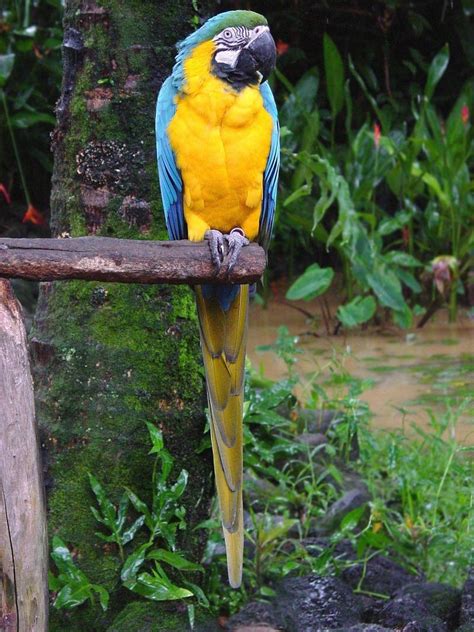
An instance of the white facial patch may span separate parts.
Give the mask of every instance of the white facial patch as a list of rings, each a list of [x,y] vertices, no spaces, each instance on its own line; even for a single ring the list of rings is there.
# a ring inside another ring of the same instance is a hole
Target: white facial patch
[[[241,50],[223,50],[216,53],[215,57],[215,61],[220,64],[224,64],[229,66],[233,69],[236,65]]]
[[[249,40],[246,46],[245,47],[247,48],[254,41],[264,33],[270,31],[270,27],[263,25],[256,27],[251,31]]]

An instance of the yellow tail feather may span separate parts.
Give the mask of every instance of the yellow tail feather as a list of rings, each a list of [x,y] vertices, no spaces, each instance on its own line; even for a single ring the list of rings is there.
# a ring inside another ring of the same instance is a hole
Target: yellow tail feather
[[[248,314],[249,286],[242,286],[229,309],[225,312],[215,298],[204,298],[200,287],[195,287],[201,335],[201,343],[205,367],[211,424],[211,436],[216,483],[226,548],[229,582],[232,587],[237,588],[241,585],[243,549],[243,515],[242,492],[243,462],[242,448],[243,436],[242,420],[243,410],[245,356]]]

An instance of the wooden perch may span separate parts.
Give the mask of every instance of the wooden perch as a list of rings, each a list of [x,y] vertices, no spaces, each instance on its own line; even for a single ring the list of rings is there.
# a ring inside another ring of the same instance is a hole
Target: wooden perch
[[[263,274],[266,263],[265,251],[255,243],[242,249],[238,261],[229,277],[218,277],[211,260],[209,248],[207,242],[130,240],[102,237],[81,237],[60,239],[24,239],[0,238],[0,277],[21,278],[40,281],[74,279],[109,281],[128,283],[200,284],[205,282],[218,283],[230,282],[239,284],[256,282]]]
[[[0,279],[0,401],[1,405],[0,424],[0,629],[9,632],[47,632],[48,597],[47,580],[48,559],[45,504],[36,427],[32,377],[30,371],[26,335],[20,307],[14,296],[8,281]]]

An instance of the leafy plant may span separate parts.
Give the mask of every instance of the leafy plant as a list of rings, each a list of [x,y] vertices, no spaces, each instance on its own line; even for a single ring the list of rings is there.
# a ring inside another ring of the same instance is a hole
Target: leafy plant
[[[199,587],[184,577],[182,573],[203,571],[201,566],[186,559],[176,549],[176,536],[179,529],[185,528],[185,509],[179,503],[187,483],[188,473],[182,469],[174,483],[169,482],[174,460],[171,454],[165,449],[162,434],[153,424],[147,422],[151,446],[150,454],[155,455],[152,473],[152,496],[150,506],[128,488],[123,493],[117,506],[109,499],[104,487],[93,474],[89,473],[89,481],[98,505],[90,508],[102,530],[95,533],[103,541],[117,546],[120,562],[117,571],[117,584],[145,598],[157,601],[166,601],[196,597],[202,605],[207,605],[207,599]],[[62,541],[56,536],[53,540],[52,556],[60,573],[57,577],[50,576],[51,589],[59,592],[54,603],[56,608],[72,608],[89,600],[93,601],[94,592],[98,593],[102,607],[106,609],[108,601],[108,593],[105,588],[89,582],[83,572],[75,566],[70,553]],[[132,508],[139,515],[134,519],[130,518],[128,511]]]
[[[455,319],[457,296],[462,290],[460,279],[467,269],[469,251],[472,247],[473,196],[469,178],[473,139],[469,115],[473,105],[473,86],[468,83],[443,126],[431,102],[434,91],[449,63],[449,51],[445,46],[434,58],[428,68],[423,97],[413,102],[413,129],[408,134],[406,122],[393,128],[393,114],[382,108],[370,93],[365,81],[349,58],[350,71],[381,123],[371,127],[367,122],[356,132],[351,128],[352,106],[349,79],[344,84],[344,67],[336,45],[326,36],[323,43],[327,92],[331,111],[331,130],[328,134],[315,101],[319,83],[317,71],[310,71],[293,87],[279,72],[278,77],[291,94],[281,111],[283,128],[283,171],[294,169],[290,188],[283,202],[288,214],[287,220],[313,240],[336,252],[342,264],[348,304],[340,307],[337,313],[342,326],[356,326],[375,316],[373,298],[380,307],[391,311],[396,324],[406,328],[412,324],[414,311],[419,314],[418,297],[423,289],[418,278],[425,265],[441,254],[457,263],[442,272],[447,277],[451,319]],[[286,298],[290,300],[310,300],[326,291],[332,279],[331,270],[312,263],[288,290]],[[334,120],[346,105],[346,143],[334,147]],[[317,118],[318,127],[309,124]],[[305,248],[311,248],[310,241],[305,241]]]
[[[179,571],[197,571],[202,570],[200,566],[185,559],[176,551],[176,531],[185,527],[185,508],[179,505],[179,501],[186,488],[188,476],[186,470],[181,471],[175,483],[169,485],[169,478],[173,464],[173,458],[164,447],[162,433],[153,424],[146,422],[152,446],[150,453],[156,455],[152,476],[152,499],[150,507],[130,489],[126,489],[117,508],[108,499],[104,489],[93,475],[89,474],[90,482],[100,509],[91,508],[95,518],[109,531],[111,535],[97,534],[104,541],[117,543],[123,565],[119,574],[123,586],[142,596],[156,601],[180,599],[194,596],[194,592],[188,588],[178,586],[170,580],[163,564]],[[148,539],[125,556],[124,548],[143,526],[148,532]],[[125,529],[129,501],[140,515],[129,527]],[[158,540],[162,540],[167,548],[155,548]],[[198,589],[188,582],[188,586]]]
[[[29,208],[48,199],[50,173],[52,169],[52,162],[49,151],[49,134],[55,122],[53,106],[59,94],[62,71],[60,56],[62,37],[61,19],[62,5],[60,0],[40,0],[34,3],[10,0],[3,4],[0,16],[0,100],[2,104],[0,110],[0,181],[6,189],[11,191],[13,200],[24,200]]]
[[[52,550],[51,555],[59,574],[55,576],[50,570],[49,575],[49,586],[50,590],[56,593],[53,604],[55,608],[59,609],[63,608],[68,609],[74,608],[89,600],[94,603],[96,594],[99,598],[99,602],[103,610],[107,610],[109,599],[109,592],[102,586],[91,583],[85,574],[76,566],[69,550],[62,540],[58,536],[54,536],[52,542]]]
[[[91,507],[91,510],[96,520],[103,525],[111,532],[110,535],[106,535],[101,532],[96,532],[96,536],[106,542],[115,543],[118,547],[121,560],[124,561],[124,546],[133,540],[137,531],[143,524],[145,520],[144,515],[138,517],[131,525],[127,527],[126,523],[129,500],[128,496],[125,492],[116,508],[108,498],[104,489],[97,479],[90,473],[88,473],[90,485],[96,497],[99,508]]]

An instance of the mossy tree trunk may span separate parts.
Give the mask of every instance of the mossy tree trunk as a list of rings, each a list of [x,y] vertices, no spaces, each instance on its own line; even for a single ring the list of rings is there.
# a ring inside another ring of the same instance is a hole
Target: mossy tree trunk
[[[149,497],[153,457],[148,456],[149,444],[145,421],[151,421],[163,430],[165,445],[175,458],[175,474],[183,467],[190,473],[185,499],[187,523],[192,527],[207,516],[213,487],[209,456],[195,453],[204,430],[204,403],[197,328],[192,295],[187,287],[106,284],[77,281],[42,285],[32,340],[39,418],[47,472],[49,535],[59,534],[74,552],[75,559],[91,580],[113,589],[110,611],[102,617],[99,609],[81,607],[60,616],[54,613],[51,630],[105,630],[115,615],[135,595],[117,587],[118,553],[93,534],[98,528],[89,508],[94,503],[86,473],[91,472],[102,482],[113,500],[117,501],[126,485],[145,498]],[[58,123],[53,140],[55,155],[52,201],[52,234],[97,235],[166,239],[155,166],[154,111],[157,91],[172,67],[175,42],[191,30],[194,13],[192,0],[68,0],[65,9],[64,72],[62,94],[57,107]],[[180,545],[188,557],[196,559],[202,551],[202,535],[189,529],[181,535]]]

